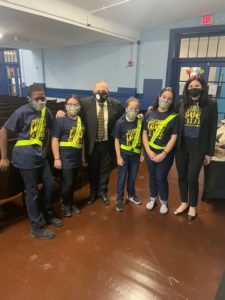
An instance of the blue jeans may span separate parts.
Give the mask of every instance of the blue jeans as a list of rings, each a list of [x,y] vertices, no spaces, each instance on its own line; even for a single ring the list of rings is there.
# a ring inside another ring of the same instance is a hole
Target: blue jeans
[[[168,156],[163,159],[164,160],[159,163],[157,163],[151,160],[149,156],[146,153],[146,160],[149,173],[149,179],[150,193],[151,197],[155,198],[159,194],[161,202],[167,202],[168,200],[168,196],[169,190],[167,177],[170,170],[172,166],[174,158],[174,153],[173,151],[168,154]],[[160,152],[153,150],[156,154],[160,153]]]
[[[20,169],[21,174],[24,182],[26,193],[25,198],[25,202],[28,215],[32,224],[40,228],[46,224],[46,218],[52,218],[53,190],[53,179],[49,165],[46,159],[45,165],[43,167],[35,169]],[[44,198],[43,208],[42,210],[39,201],[39,196],[38,185],[41,181],[44,185]]]
[[[127,180],[127,187],[128,197],[132,197],[136,196],[135,187],[135,182],[138,170],[140,160],[140,156],[135,154],[134,155],[130,155],[122,156],[124,162],[123,166],[119,166],[118,168],[118,172],[117,189],[118,203],[122,203],[123,201],[124,193],[124,189],[126,182],[126,178]]]

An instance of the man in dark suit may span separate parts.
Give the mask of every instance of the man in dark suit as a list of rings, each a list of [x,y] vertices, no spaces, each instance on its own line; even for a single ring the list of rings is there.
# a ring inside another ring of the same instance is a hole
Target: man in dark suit
[[[85,149],[89,172],[90,192],[90,197],[87,204],[92,204],[99,196],[105,205],[109,205],[109,200],[107,196],[109,178],[115,156],[114,145],[114,141],[111,135],[115,122],[120,118],[124,111],[119,101],[110,97],[109,96],[109,89],[107,83],[103,81],[99,81],[94,85],[93,96],[82,99],[82,115],[85,128]]]
[[[81,115],[85,129],[84,139],[85,137],[85,158],[88,163],[88,168],[90,188],[90,196],[87,204],[92,204],[99,196],[105,205],[109,205],[110,203],[107,195],[109,178],[115,159],[115,155],[114,140],[112,136],[112,130],[116,122],[123,114],[124,110],[119,101],[110,97],[109,96],[109,89],[107,83],[103,81],[98,81],[95,85],[93,91],[93,96],[81,99]],[[61,110],[57,112],[56,117],[65,117],[65,112]]]

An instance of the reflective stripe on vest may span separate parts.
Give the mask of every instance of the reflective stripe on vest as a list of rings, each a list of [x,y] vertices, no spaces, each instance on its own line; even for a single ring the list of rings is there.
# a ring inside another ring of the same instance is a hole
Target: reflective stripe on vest
[[[42,141],[40,140],[42,132],[43,132],[44,127],[44,123],[46,111],[46,105],[41,111],[41,116],[38,127],[36,137],[35,139],[23,140],[18,140],[15,146],[25,146],[36,145],[34,144],[41,146],[43,145]]]
[[[137,148],[136,147],[138,143],[140,136],[141,130],[142,120],[139,119],[137,123],[137,126],[135,136],[133,142],[131,146],[129,146],[122,144],[120,146],[121,149],[133,152],[139,154],[141,153],[141,150]]]
[[[151,139],[149,142],[149,146],[153,147],[151,148],[162,150],[166,148],[166,146],[161,146],[157,145],[154,143],[156,139],[160,134],[162,131],[165,126],[166,128],[166,125],[178,115],[174,114],[169,116],[164,120],[163,120],[156,130]]]
[[[78,115],[77,120],[77,125],[76,132],[73,138],[72,142],[67,142],[61,141],[59,144],[59,146],[64,147],[71,147],[80,149],[82,148],[82,144],[78,144],[77,141],[78,141],[82,128],[81,119]]]

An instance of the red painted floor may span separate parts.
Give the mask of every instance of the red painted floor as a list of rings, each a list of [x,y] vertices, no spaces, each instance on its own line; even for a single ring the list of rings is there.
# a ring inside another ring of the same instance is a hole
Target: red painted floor
[[[91,206],[83,206],[82,213],[64,220],[64,227],[55,229],[57,236],[53,240],[45,241],[29,237],[30,224],[24,213],[20,199],[0,206],[0,299],[30,299],[34,300],[75,299],[91,299],[105,300],[112,299],[127,300],[168,299],[213,300],[225,267],[225,201],[218,200],[207,203],[200,202],[198,218],[192,223],[188,223],[186,216],[174,217],[173,212],[179,204],[177,177],[174,166],[170,174],[170,197],[169,214],[163,217],[159,213],[159,204],[151,213],[144,208],[149,197],[148,186],[148,174],[144,163],[140,170],[137,183],[137,193],[143,201],[143,206],[127,204],[123,213],[115,212],[116,197],[115,190],[116,170],[112,173],[110,185],[111,206],[105,207],[99,199]],[[84,187],[74,194],[80,203],[88,196],[88,185]],[[58,203],[55,211],[60,212]]]

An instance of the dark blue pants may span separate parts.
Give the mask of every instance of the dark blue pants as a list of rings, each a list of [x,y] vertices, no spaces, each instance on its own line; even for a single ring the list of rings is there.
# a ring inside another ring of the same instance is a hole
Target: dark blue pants
[[[147,168],[148,166],[149,175],[149,179],[150,193],[151,197],[157,197],[159,193],[160,199],[161,201],[166,202],[168,201],[168,196],[169,190],[167,177],[170,170],[172,166],[174,158],[174,152],[170,152],[167,157],[165,157],[163,161],[157,163],[151,160],[149,156],[146,153]],[[154,151],[155,153],[159,153],[160,152]]]
[[[131,155],[123,156],[124,164],[123,166],[119,166],[118,168],[118,172],[117,189],[118,203],[122,203],[123,202],[125,183],[126,185],[126,178],[127,180],[127,187],[128,197],[132,197],[136,196],[135,187],[135,182],[138,170],[140,160],[140,156],[133,154],[135,155]]]
[[[34,169],[20,169],[21,174],[24,182],[26,192],[25,197],[25,202],[28,215],[32,224],[38,227],[43,227],[46,223],[46,218],[52,218],[53,190],[53,179],[49,165],[46,159],[45,165],[42,167]],[[40,205],[38,186],[39,182],[44,184],[44,193],[43,210]]]
[[[80,168],[78,167],[76,168],[68,169],[64,169],[62,170],[63,182],[62,190],[61,192],[62,204],[66,206],[69,206],[73,204],[73,195],[75,187],[76,178]]]

